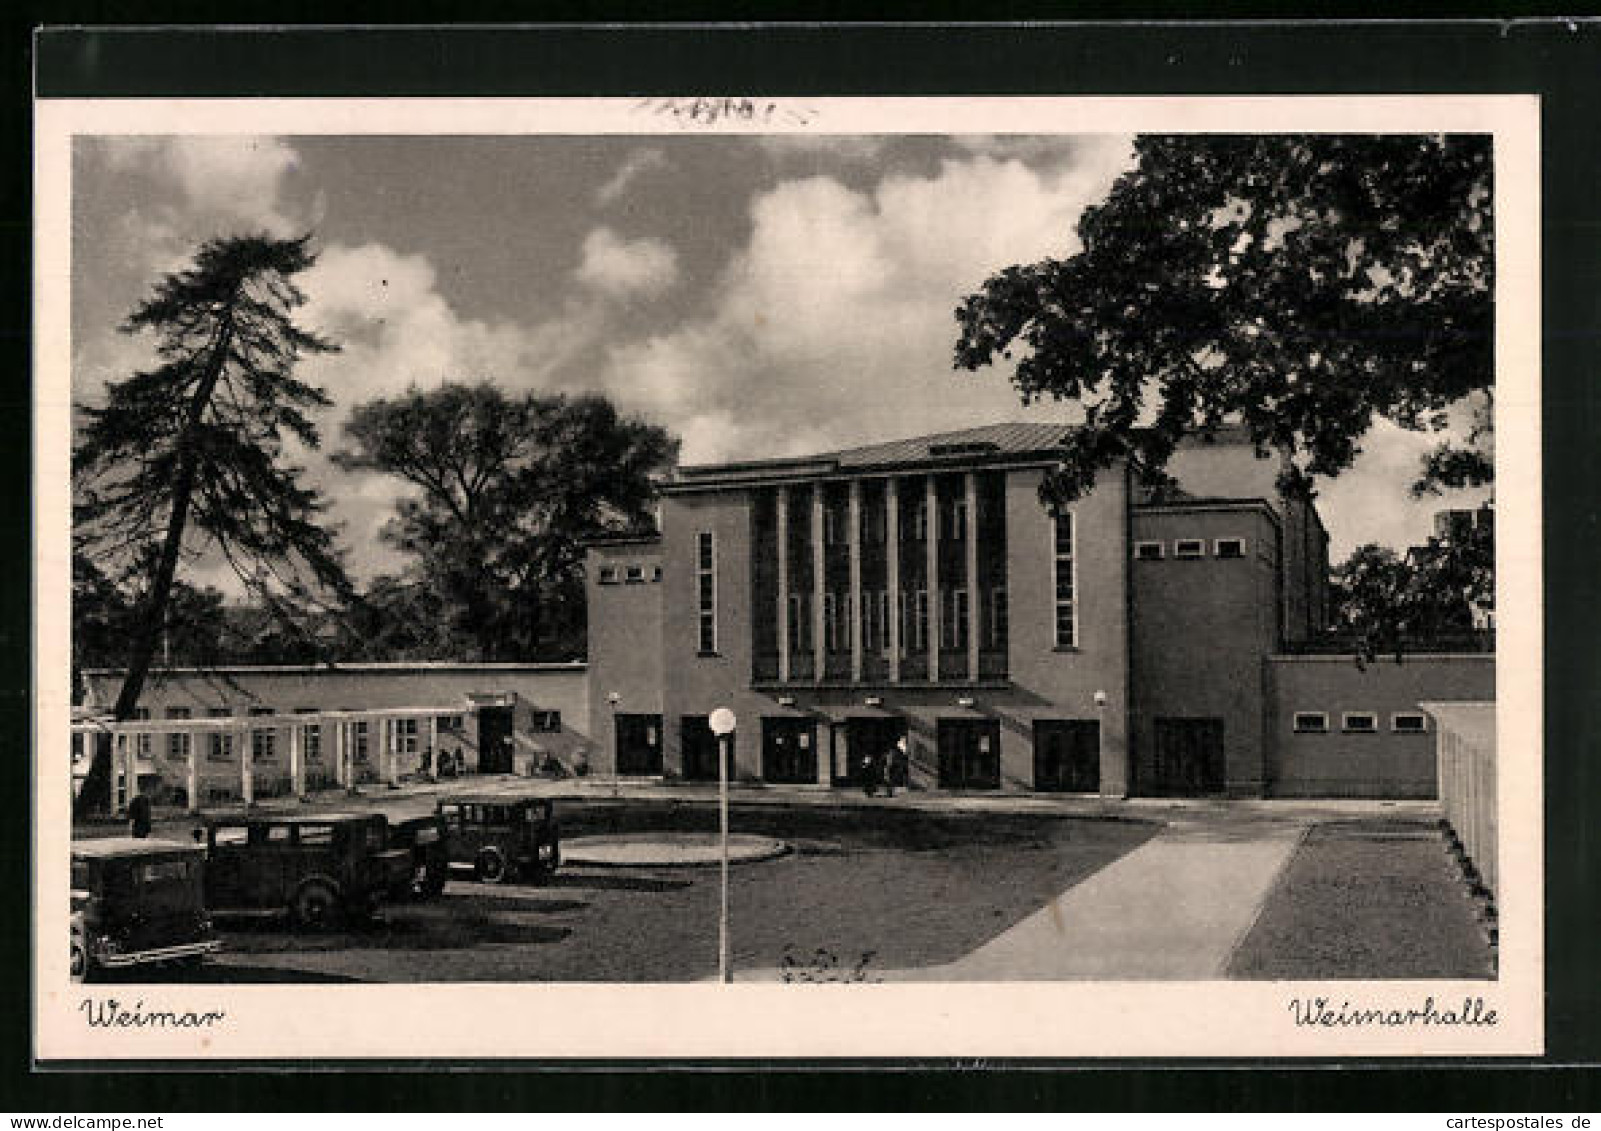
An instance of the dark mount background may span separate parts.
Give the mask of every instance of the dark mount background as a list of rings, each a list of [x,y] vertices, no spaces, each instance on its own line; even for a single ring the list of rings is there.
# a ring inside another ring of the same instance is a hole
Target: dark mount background
[[[1092,1065],[1050,1074],[1013,1065],[900,1065],[896,1076],[773,1072],[627,1073],[621,1065],[558,1076],[379,1074],[371,1084],[331,1075],[297,1078],[291,1100],[281,1083],[260,1075],[127,1074],[115,1069],[45,1077],[27,1075],[29,937],[18,929],[4,935],[10,990],[0,1108],[23,1112],[296,1106],[307,1111],[356,1101],[362,1107],[675,1108],[988,1109],[1357,1109],[1594,1111],[1601,1097],[1594,1074],[1554,1066],[1601,1059],[1601,928],[1598,733],[1601,580],[1599,318],[1601,299],[1601,25],[1537,22],[981,27],[580,28],[241,32],[94,30],[45,32],[29,57],[33,24],[191,24],[222,18],[241,23],[370,21],[374,11],[352,4],[101,2],[23,5],[7,22],[2,133],[14,146],[0,186],[0,233],[13,268],[3,275],[5,360],[0,452],[12,489],[0,496],[10,567],[1,596],[3,732],[12,736],[1,804],[0,882],[19,912],[30,891],[28,730],[30,609],[28,328],[29,65],[37,61],[40,95],[89,97],[758,94],[772,95],[1534,93],[1542,97],[1546,627],[1546,712],[1548,1057],[1543,1066],[1477,1071],[1456,1063],[1433,1071],[1393,1064],[1337,1073],[1296,1066],[1267,1073],[1145,1066],[1134,1072]],[[860,6],[689,11],[663,4],[599,11],[592,6],[467,2],[386,5],[385,18],[410,21],[716,17],[862,18]],[[1037,5],[992,5],[985,18],[1128,18],[1128,7],[1099,4],[1065,10]],[[1325,13],[1329,6],[1232,5],[1233,17]],[[959,18],[973,14],[925,4],[902,16]],[[1141,5],[1147,20],[1184,16],[1180,5]]]

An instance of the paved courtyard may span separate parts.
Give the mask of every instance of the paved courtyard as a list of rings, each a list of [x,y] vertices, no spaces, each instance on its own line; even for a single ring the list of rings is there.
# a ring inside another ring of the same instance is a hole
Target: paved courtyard
[[[738,790],[731,824],[736,833],[787,840],[788,854],[734,866],[731,878],[732,947],[739,979],[786,981],[1482,977],[1492,972],[1490,951],[1434,827],[1434,807],[1427,803],[1161,802],[910,794],[888,799],[803,791]],[[374,924],[321,935],[295,932],[282,922],[222,922],[226,949],[198,976],[215,981],[697,981],[716,976],[717,868],[632,866],[569,866],[548,885],[485,887],[460,872],[437,901],[389,905]],[[560,794],[564,835],[708,834],[717,828],[713,792],[679,787],[544,783],[539,788]],[[316,803],[409,814],[428,810],[441,786]],[[175,813],[157,835],[185,836],[191,821]],[[525,793],[533,783],[508,779],[493,787]]]

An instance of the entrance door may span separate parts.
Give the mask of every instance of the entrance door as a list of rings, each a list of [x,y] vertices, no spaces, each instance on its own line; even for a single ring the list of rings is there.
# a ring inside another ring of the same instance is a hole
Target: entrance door
[[[476,711],[479,754],[478,767],[479,773],[507,774],[512,773],[514,764],[513,719],[513,708],[506,706],[479,706]]]
[[[616,772],[621,775],[660,776],[663,770],[662,743],[662,720],[660,715],[642,714],[620,714],[615,717],[615,744]]]
[[[1151,779],[1146,792],[1158,796],[1198,796],[1223,793],[1226,783],[1223,720],[1214,718],[1192,718],[1172,719],[1156,718],[1155,723],[1155,745]]]
[[[763,741],[762,750],[762,776],[765,781],[786,784],[812,784],[817,782],[817,761],[814,724],[810,719],[783,717],[763,717],[762,722]]]
[[[1098,793],[1100,785],[1100,725],[1098,720],[1036,720],[1034,724],[1034,783],[1037,790],[1087,793]]]
[[[719,778],[717,736],[711,731],[708,716],[698,715],[681,717],[680,740],[684,779],[691,781],[705,781],[716,782]],[[733,763],[737,734],[729,736],[730,778],[733,774]]]
[[[999,721],[994,719],[940,719],[937,726],[940,787],[950,789],[997,789],[1000,783]]]
[[[867,772],[873,773],[872,781],[875,786],[883,782],[883,766],[896,755],[898,746],[906,737],[907,727],[904,719],[887,716],[850,717],[835,728],[835,762],[832,780],[834,785],[859,788],[867,784]],[[896,785],[907,784],[897,780]]]

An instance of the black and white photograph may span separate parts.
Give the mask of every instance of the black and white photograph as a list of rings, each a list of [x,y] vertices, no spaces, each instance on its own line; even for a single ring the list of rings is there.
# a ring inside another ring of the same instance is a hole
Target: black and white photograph
[[[40,212],[39,573],[55,628],[40,639],[37,796],[39,1042],[62,1055],[273,1055],[287,1041],[355,1056],[1012,1052],[1022,1055],[1487,1055],[1541,1051],[1538,224],[1532,102],[1521,99],[651,99],[40,105],[40,174],[60,189]],[[579,1016],[555,1033],[513,1022],[557,1005]],[[326,1028],[273,1027],[289,1009],[328,1017]]]

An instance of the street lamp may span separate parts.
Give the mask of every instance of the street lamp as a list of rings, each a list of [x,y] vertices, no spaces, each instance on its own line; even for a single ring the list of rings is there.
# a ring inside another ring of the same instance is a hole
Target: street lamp
[[[719,940],[719,981],[724,984],[731,982],[731,970],[729,940],[729,858],[728,784],[731,738],[736,728],[736,716],[727,708],[717,708],[709,717],[710,728],[717,737],[719,752],[720,857],[721,861]]]

